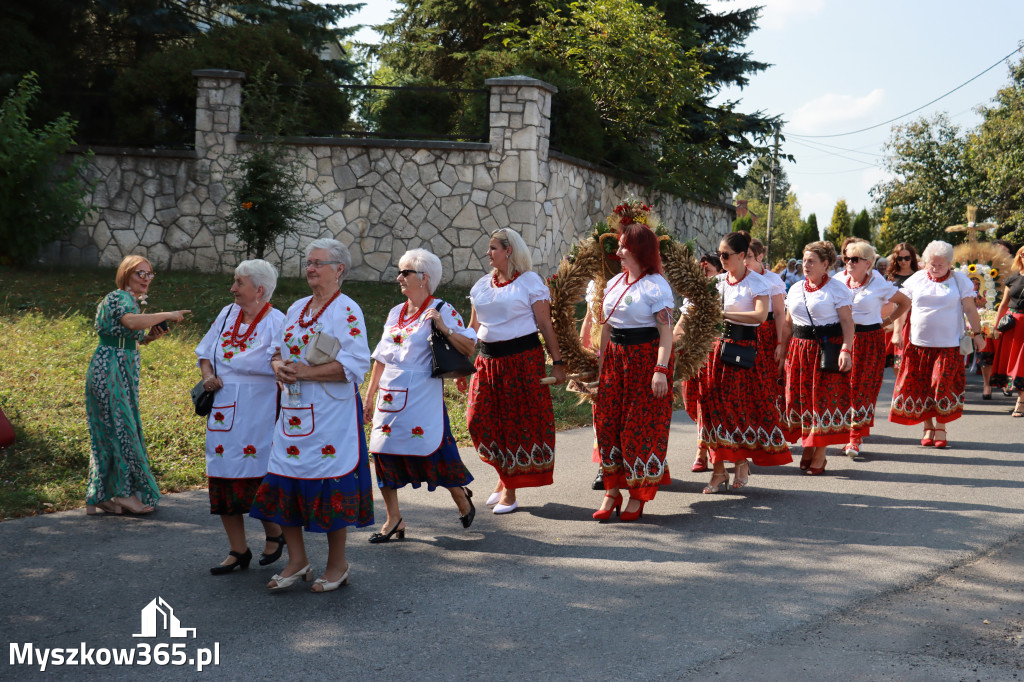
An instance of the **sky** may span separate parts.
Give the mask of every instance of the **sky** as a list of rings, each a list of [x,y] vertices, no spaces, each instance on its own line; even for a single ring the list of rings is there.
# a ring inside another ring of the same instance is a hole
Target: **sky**
[[[883,144],[889,139],[892,126],[945,112],[962,128],[975,127],[981,120],[975,108],[990,103],[998,89],[1009,83],[1008,68],[1005,61],[952,94],[910,116],[852,136],[842,134],[878,124],[913,111],[981,73],[1018,48],[1024,39],[1024,0],[851,0],[711,0],[708,5],[717,12],[754,6],[764,7],[758,27],[745,44],[755,60],[773,64],[766,71],[752,76],[747,88],[724,90],[719,99],[739,100],[739,110],[761,112],[784,119],[782,152],[795,158],[783,165],[805,217],[814,211],[822,228],[828,225],[837,200],[844,198],[852,211],[871,207],[870,189],[883,179]],[[347,23],[372,25],[386,22],[399,3],[389,0],[372,0]],[[366,28],[357,39],[375,43],[375,34]],[[1019,52],[1010,61],[1020,60]]]

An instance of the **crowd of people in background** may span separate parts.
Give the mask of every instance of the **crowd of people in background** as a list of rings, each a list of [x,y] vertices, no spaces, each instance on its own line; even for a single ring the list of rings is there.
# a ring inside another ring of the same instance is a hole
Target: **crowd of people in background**
[[[468,387],[468,431],[480,459],[493,467],[497,479],[486,503],[499,516],[517,511],[522,493],[554,482],[555,422],[549,385],[568,379],[551,317],[549,288],[532,268],[529,245],[511,228],[493,231],[485,256],[492,270],[472,286],[468,321],[454,303],[433,297],[443,276],[441,260],[425,248],[408,251],[398,261],[396,300],[372,353],[361,307],[341,289],[352,262],[346,245],[332,239],[315,239],[305,250],[305,276],[311,292],[281,312],[271,305],[278,271],[262,259],[239,263],[229,292],[234,300],[222,309],[195,349],[202,388],[215,394],[205,429],[210,512],[221,517],[229,548],[227,557],[209,570],[216,575],[247,569],[254,556],[246,541],[245,515],[260,520],[266,537],[258,564],[272,565],[287,551],[287,565],[266,586],[279,591],[304,580],[314,592],[331,592],[350,581],[346,530],[374,524],[370,458],[386,514],[369,543],[403,540],[409,530],[398,503],[400,488],[447,489],[463,528],[470,528],[476,516],[470,475],[454,439],[441,380],[431,372],[431,334],[439,334],[475,365]],[[983,398],[990,399],[992,387],[1019,393],[1013,417],[1024,416],[1024,249],[1016,251],[996,316],[1015,321],[1003,332],[983,337],[976,290],[969,276],[953,268],[953,246],[935,240],[920,255],[910,243],[898,243],[886,259],[863,239],[807,243],[800,258],[765,268],[766,246],[745,232],[731,232],[699,262],[719,298],[724,324],[701,370],[680,387],[684,406],[698,428],[693,472],[711,471],[704,495],[740,491],[751,483],[751,466],[783,466],[793,461],[790,445],[801,444],[800,468],[806,476],[824,475],[832,445],[854,460],[864,454],[887,366],[896,371],[889,421],[922,427],[921,446],[943,448],[950,443],[949,425],[963,415],[966,353],[977,353],[986,369]],[[662,267],[657,235],[636,221],[619,230],[617,255],[622,268],[601,291],[588,290],[598,312],[585,326],[597,325],[598,396],[594,409],[596,488],[605,490],[593,519],[635,521],[670,479],[668,463],[675,343],[685,344],[683,317],[674,325],[675,296]],[[146,455],[139,405],[140,346],[156,340],[190,311],[142,313],[154,269],[147,259],[129,255],[117,270],[116,288],[98,304],[95,325],[100,341],[87,373],[86,390],[92,454],[86,512],[150,514],[161,498]],[[317,577],[305,551],[307,533],[327,538],[328,564]]]

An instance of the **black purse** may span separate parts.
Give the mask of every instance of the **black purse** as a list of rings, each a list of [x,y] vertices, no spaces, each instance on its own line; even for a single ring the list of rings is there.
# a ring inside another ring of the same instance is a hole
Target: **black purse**
[[[1015,326],[1016,320],[1013,314],[1008,311],[1000,320],[996,326],[996,330],[1002,333],[1012,330]]]
[[[822,371],[835,372],[840,372],[839,363],[839,358],[841,350],[841,344],[838,344],[825,338],[819,338],[817,328],[813,320],[807,300],[806,295],[806,289],[803,289],[803,296],[807,313],[814,331],[814,335],[819,345],[819,367]]]
[[[193,403],[196,415],[204,417],[209,415],[212,410],[216,391],[209,391],[204,388],[204,380],[202,378],[190,391],[190,396]],[[230,307],[226,314],[217,338],[220,339],[230,313]],[[214,374],[216,377],[216,353],[215,352],[213,358]]]
[[[757,347],[748,347],[727,341],[723,341],[720,348],[720,359],[727,364],[746,369],[753,368],[755,363]]]
[[[431,377],[435,378],[450,379],[465,377],[474,373],[476,369],[471,360],[456,349],[449,339],[438,330],[433,324],[429,339],[432,360]],[[439,301],[435,307],[439,312],[444,303],[444,301]]]

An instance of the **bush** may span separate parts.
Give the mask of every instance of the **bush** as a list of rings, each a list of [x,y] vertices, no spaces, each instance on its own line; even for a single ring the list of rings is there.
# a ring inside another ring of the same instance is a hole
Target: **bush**
[[[68,235],[75,229],[91,208],[84,199],[91,190],[90,184],[83,180],[87,158],[80,157],[70,162],[61,163],[61,157],[74,142],[75,122],[66,114],[41,127],[31,127],[29,112],[40,91],[35,74],[31,73],[23,78],[15,89],[6,96],[0,109],[0,262],[18,265],[27,264],[45,244]]]

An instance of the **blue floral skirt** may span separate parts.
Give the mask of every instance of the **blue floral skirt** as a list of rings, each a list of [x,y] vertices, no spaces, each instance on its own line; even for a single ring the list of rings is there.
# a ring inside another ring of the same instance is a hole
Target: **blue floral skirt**
[[[474,479],[461,459],[456,442],[451,432],[447,409],[444,407],[444,431],[440,447],[432,455],[422,456],[408,456],[373,453],[378,487],[398,489],[410,483],[414,488],[419,488],[421,483],[426,482],[429,491],[433,491],[438,487],[450,488],[468,485]]]

